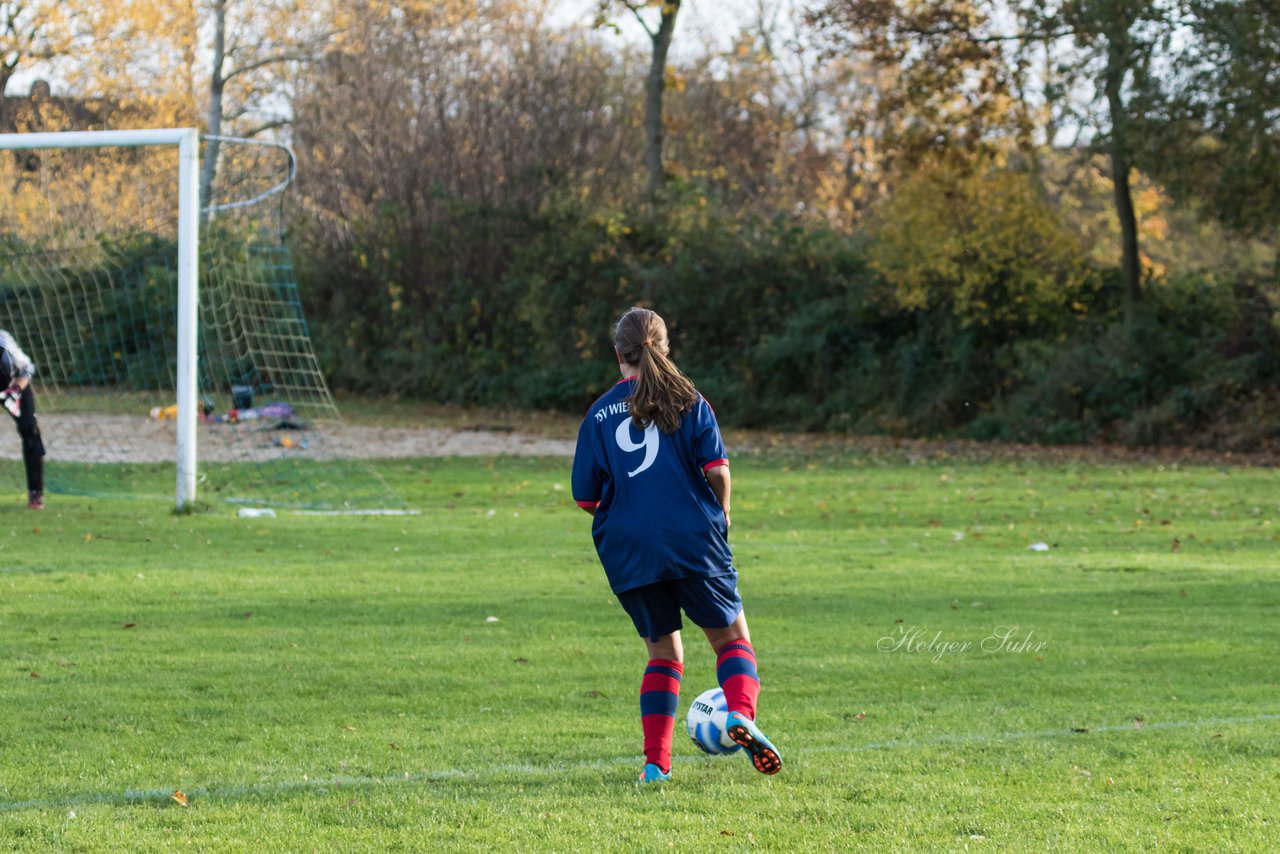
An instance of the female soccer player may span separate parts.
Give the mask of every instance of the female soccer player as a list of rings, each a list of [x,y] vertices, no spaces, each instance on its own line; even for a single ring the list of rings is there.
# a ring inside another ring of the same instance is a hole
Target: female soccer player
[[[591,406],[580,428],[572,472],[572,492],[578,505],[594,516],[592,536],[612,589],[646,643],[649,659],[641,684],[640,707],[646,763],[639,778],[644,784],[669,779],[673,730],[682,673],[681,611],[703,630],[717,656],[717,675],[729,709],[726,734],[746,750],[758,772],[775,775],[781,768],[781,755],[754,723],[759,681],[727,537],[730,521],[730,476],[725,451],[714,413],[689,380],[667,357],[669,346],[665,321],[653,311],[632,307],[615,326],[615,350],[623,379]]]

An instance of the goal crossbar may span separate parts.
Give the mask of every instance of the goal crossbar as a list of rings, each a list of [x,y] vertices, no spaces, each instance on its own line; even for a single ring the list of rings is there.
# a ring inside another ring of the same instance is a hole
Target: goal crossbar
[[[179,155],[178,184],[178,286],[176,380],[177,411],[176,506],[180,510],[192,505],[196,496],[197,354],[198,343],[199,137],[195,128],[123,130],[0,134],[0,150],[156,146],[177,145]]]

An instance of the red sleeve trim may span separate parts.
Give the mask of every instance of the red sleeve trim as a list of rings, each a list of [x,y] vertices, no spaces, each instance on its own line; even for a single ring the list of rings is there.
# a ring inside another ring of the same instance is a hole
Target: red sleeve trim
[[[729,461],[723,457],[719,459],[713,460],[702,466],[704,472],[708,471],[713,468],[721,466],[729,466]]]
[[[583,509],[597,509],[600,503],[600,500],[592,501],[582,501],[580,500],[575,503]]]

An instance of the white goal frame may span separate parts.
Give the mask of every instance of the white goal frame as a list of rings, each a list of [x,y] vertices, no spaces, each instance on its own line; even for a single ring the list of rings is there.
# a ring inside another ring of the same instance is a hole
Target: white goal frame
[[[199,270],[199,135],[195,128],[128,130],[0,134],[0,150],[158,146],[176,145],[179,153],[178,184],[178,274],[176,388],[177,399],[176,506],[179,511],[191,507],[196,497],[198,276]]]

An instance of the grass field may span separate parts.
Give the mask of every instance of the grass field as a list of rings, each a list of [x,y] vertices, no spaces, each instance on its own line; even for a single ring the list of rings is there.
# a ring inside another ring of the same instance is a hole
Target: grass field
[[[609,592],[589,540],[589,519],[570,502],[566,460],[426,460],[387,464],[387,478],[421,516],[236,518],[232,509],[179,517],[156,503],[52,497],[44,514],[26,512],[16,494],[0,510],[0,849],[20,851],[364,851],[519,850],[594,851],[1271,851],[1280,839],[1280,503],[1271,469],[900,459],[846,453],[749,455],[736,460],[733,542],[764,684],[760,720],[788,763],[778,778],[758,776],[741,756],[703,758],[680,737],[672,782],[640,790],[637,697],[644,650]],[[689,636],[682,708],[715,679],[711,653]],[[15,463],[0,478],[21,483]]]

